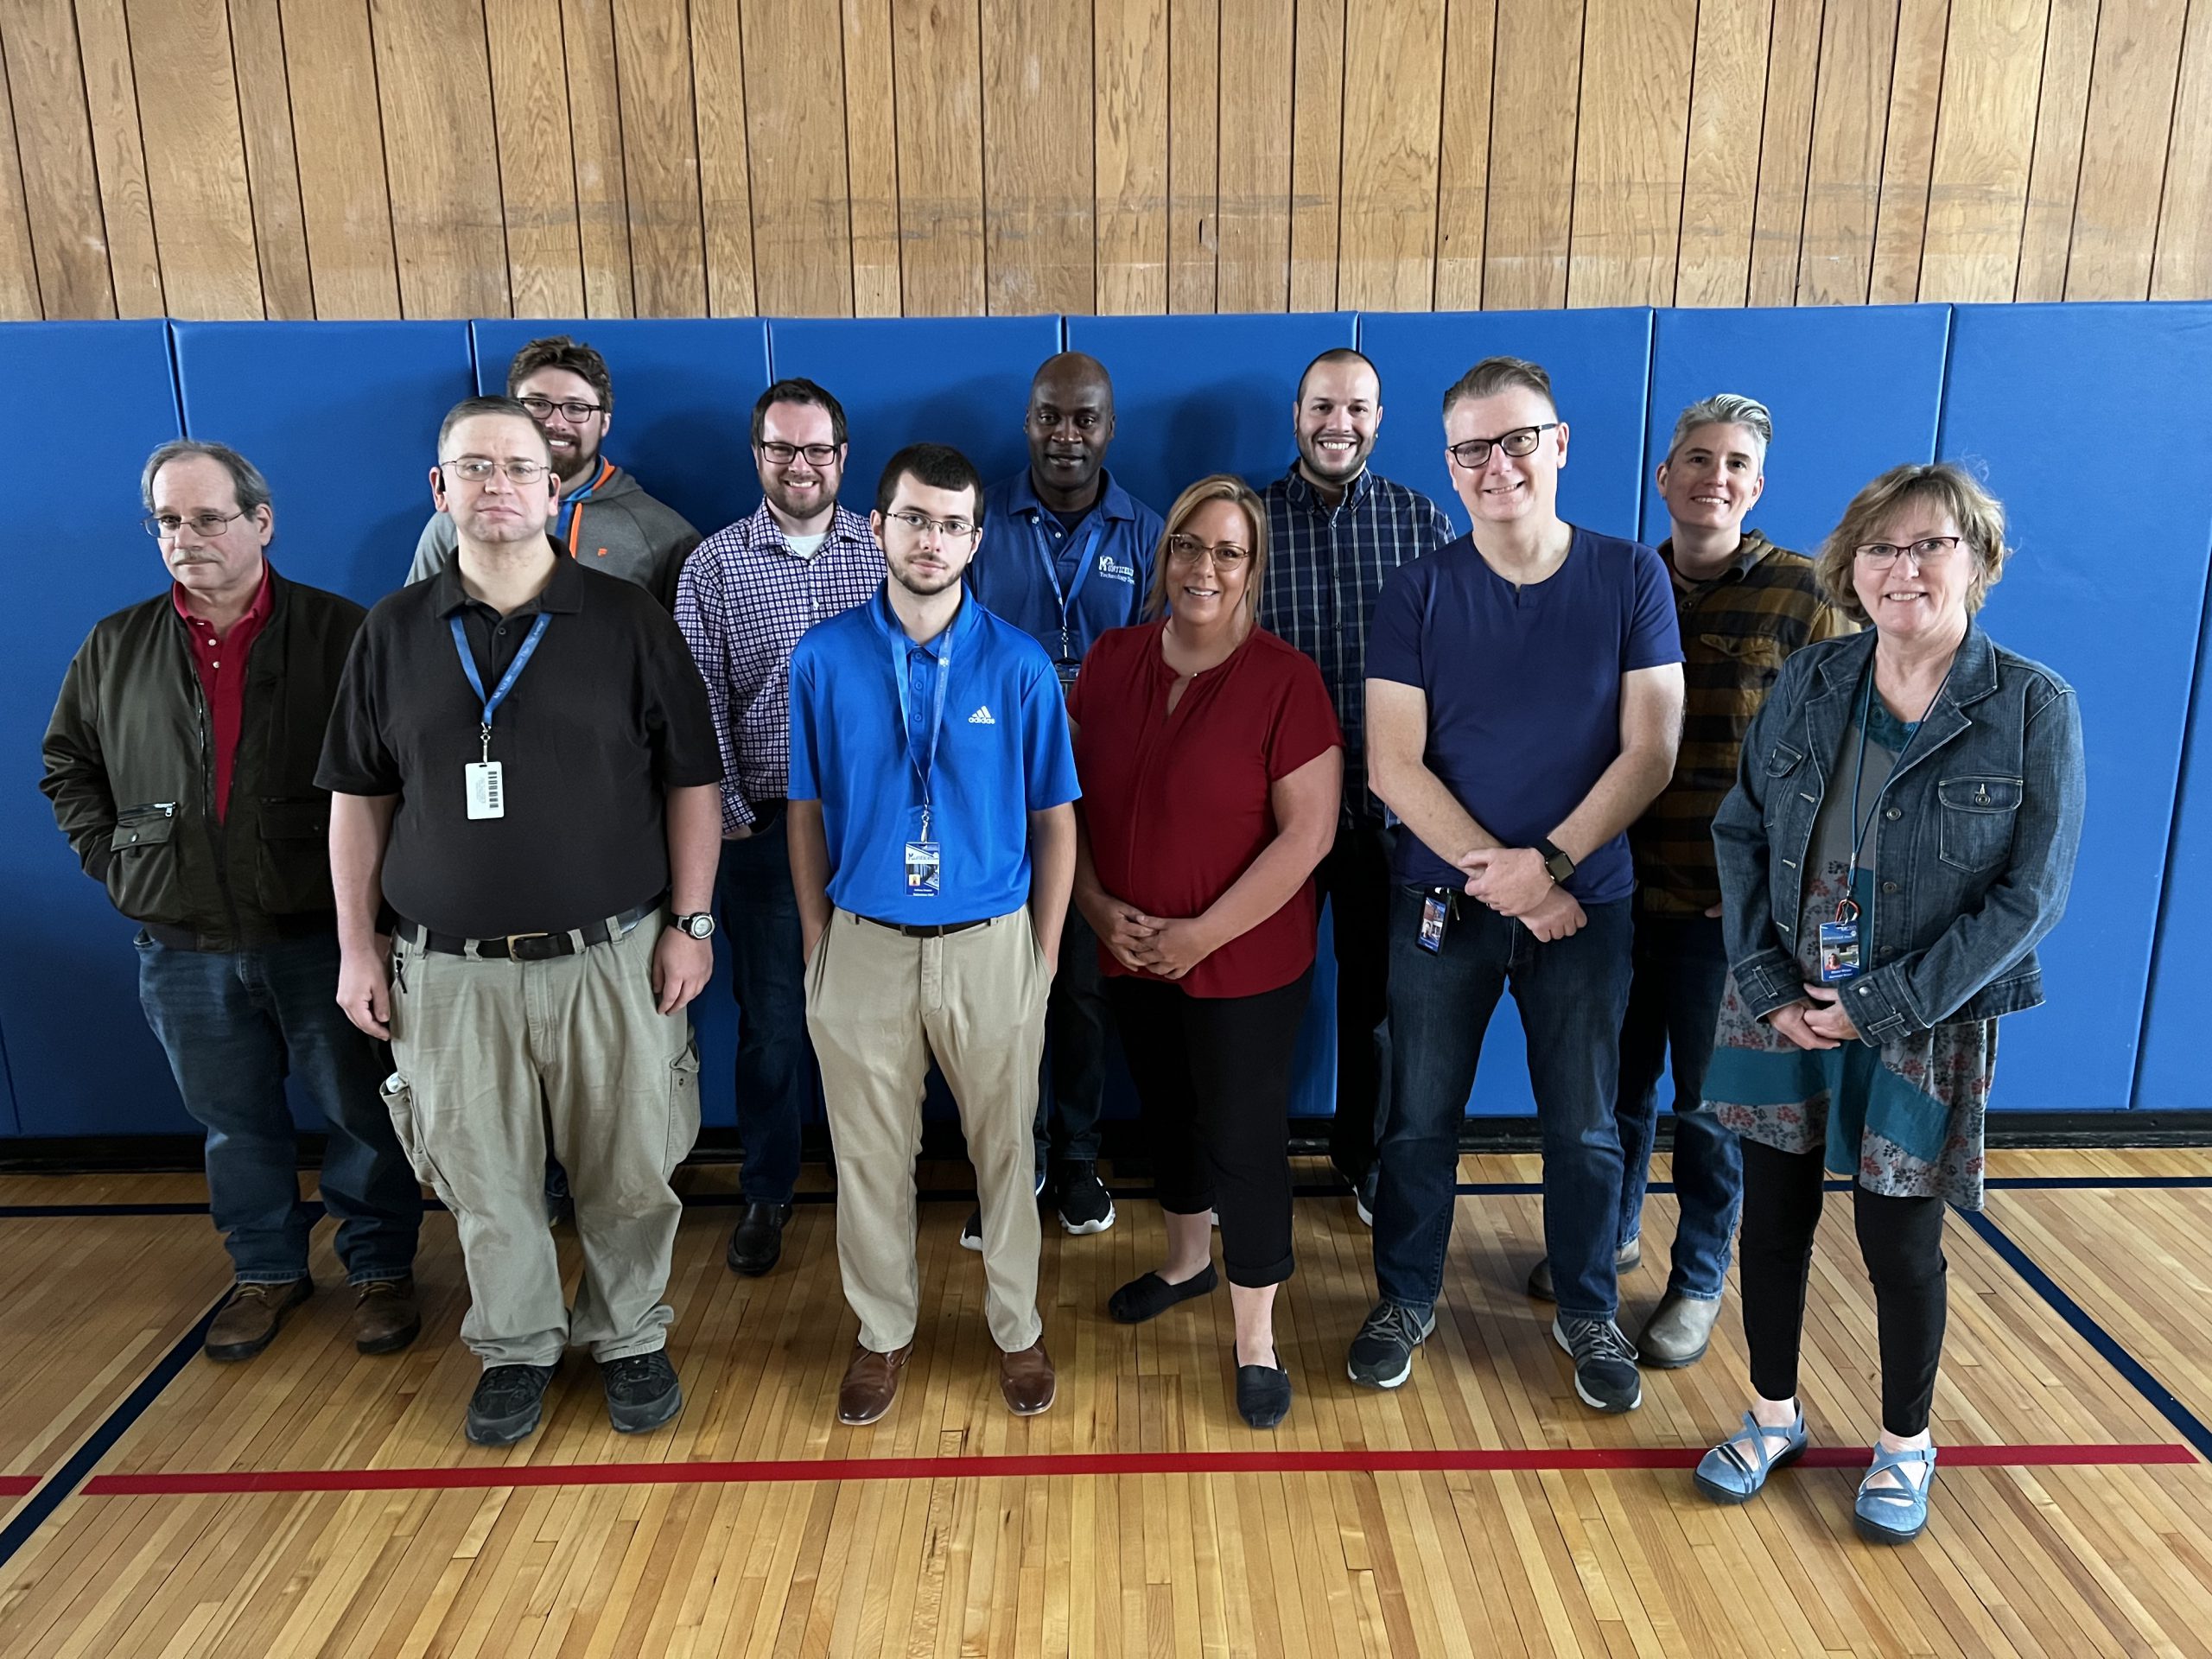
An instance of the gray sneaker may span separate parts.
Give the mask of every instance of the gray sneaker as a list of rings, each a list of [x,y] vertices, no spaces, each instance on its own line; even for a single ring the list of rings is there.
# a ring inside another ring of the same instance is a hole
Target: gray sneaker
[[[1637,1365],[1637,1351],[1612,1319],[1571,1319],[1560,1314],[1555,1317],[1551,1329],[1559,1346],[1573,1358],[1576,1392],[1584,1403],[1602,1413],[1625,1413],[1641,1405],[1641,1379]]]
[[[1641,1365],[1650,1368],[1675,1369],[1693,1364],[1706,1353],[1720,1307],[1719,1299],[1699,1300],[1669,1289],[1635,1339]]]
[[[1413,1309],[1382,1300],[1374,1306],[1351,1346],[1348,1361],[1350,1380],[1360,1385],[1387,1389],[1401,1386],[1409,1375],[1413,1351],[1433,1333],[1436,1324],[1433,1307]]]

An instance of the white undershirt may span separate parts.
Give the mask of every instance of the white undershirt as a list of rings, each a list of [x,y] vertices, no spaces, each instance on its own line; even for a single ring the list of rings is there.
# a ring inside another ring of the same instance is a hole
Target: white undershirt
[[[810,561],[827,537],[827,531],[809,535],[794,535],[786,533],[785,538],[793,553],[804,561]]]

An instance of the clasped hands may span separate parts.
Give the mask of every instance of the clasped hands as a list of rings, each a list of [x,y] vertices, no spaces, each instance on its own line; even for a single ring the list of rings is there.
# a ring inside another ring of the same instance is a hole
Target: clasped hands
[[[1167,918],[1151,916],[1119,899],[1100,892],[1083,909],[1095,932],[1117,962],[1131,970],[1147,972],[1170,980],[1180,980],[1218,946],[1203,918]]]
[[[1836,1047],[1842,1042],[1859,1039],[1860,1035],[1833,986],[1803,982],[1805,999],[1776,1010],[1768,1016],[1769,1023],[1797,1047],[1807,1050],[1823,1050]]]
[[[1522,922],[1541,943],[1570,937],[1586,925],[1586,916],[1578,901],[1550,876],[1542,855],[1533,849],[1494,848],[1464,854],[1454,863],[1466,875],[1465,892],[1499,914]]]

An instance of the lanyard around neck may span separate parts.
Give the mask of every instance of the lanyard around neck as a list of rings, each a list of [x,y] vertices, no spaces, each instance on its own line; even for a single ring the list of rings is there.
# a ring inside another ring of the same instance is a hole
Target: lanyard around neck
[[[1032,521],[1033,533],[1046,580],[1058,607],[1061,644],[1060,662],[1074,660],[1071,614],[1074,603],[1091,570],[1095,553],[1105,530],[1102,500],[1094,511],[1096,519],[1076,563],[1069,585],[1064,592],[1058,577],[1056,557],[1042,523],[1042,514]]]
[[[541,611],[518,651],[493,691],[486,696],[482,679],[470,649],[461,616],[457,612],[449,618],[451,631],[464,671],[473,691],[482,705],[480,735],[488,759],[488,746],[495,715],[533,655],[550,624],[550,613]]]
[[[934,762],[946,703],[952,659],[951,636],[959,621],[958,613],[944,629],[943,652],[928,652],[937,667],[931,706],[926,759],[917,759],[914,751],[914,712],[910,706],[909,658],[914,647],[889,605],[887,594],[883,601],[887,619],[892,670],[900,716],[902,745],[920,786],[922,818],[921,839],[927,841],[931,812]]]

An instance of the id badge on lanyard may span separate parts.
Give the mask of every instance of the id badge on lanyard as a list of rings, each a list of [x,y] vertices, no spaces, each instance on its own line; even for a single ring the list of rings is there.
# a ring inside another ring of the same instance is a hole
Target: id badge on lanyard
[[[1033,531],[1048,588],[1058,611],[1058,644],[1053,661],[1065,698],[1071,690],[1080,666],[1080,658],[1076,649],[1072,616],[1075,602],[1091,570],[1097,547],[1104,531],[1103,520],[1094,524],[1078,557],[1068,588],[1064,593],[1059,583],[1057,562],[1040,519],[1033,521]]]
[[[1834,920],[1820,924],[1818,930],[1819,975],[1822,984],[1840,983],[1857,976],[1862,968],[1859,910],[1855,901],[1847,897],[1839,901]]]
[[[452,635],[468,683],[482,705],[480,734],[480,761],[465,764],[464,778],[467,818],[472,821],[495,820],[505,817],[504,763],[492,760],[489,751],[495,715],[531,658],[550,622],[550,613],[541,613],[495,690],[487,696],[468,644],[462,620],[457,613],[449,619]]]

